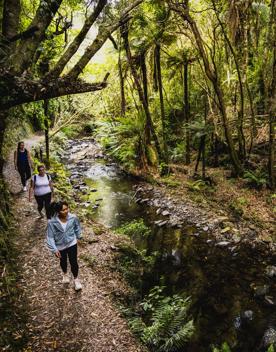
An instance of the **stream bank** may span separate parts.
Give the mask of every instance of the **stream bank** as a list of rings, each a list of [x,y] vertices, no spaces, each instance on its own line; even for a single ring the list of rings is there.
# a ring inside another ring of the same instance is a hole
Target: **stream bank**
[[[151,234],[145,238],[135,235],[131,236],[137,249],[144,252],[148,258],[153,258],[154,263],[149,270],[142,269],[140,277],[133,275],[130,283],[137,287],[133,281],[138,280],[141,284],[139,290],[140,300],[147,296],[152,288],[161,284],[166,287],[166,294],[181,293],[191,296],[193,302],[191,311],[194,318],[197,332],[187,347],[187,351],[205,351],[213,343],[218,344],[228,340],[235,350],[240,352],[264,350],[276,339],[275,304],[276,297],[275,278],[275,260],[274,243],[257,241],[255,229],[245,227],[241,223],[231,227],[227,218],[210,212],[206,213],[191,202],[186,200],[181,202],[166,194],[166,190],[137,180],[124,172],[104,154],[93,139],[81,141],[70,141],[66,149],[68,154],[63,157],[71,173],[70,179],[75,191],[75,198],[84,210],[84,216],[100,222],[105,226],[115,230],[126,223],[139,219],[143,220],[150,230]],[[129,264],[135,266],[135,260],[131,261],[131,254]],[[114,247],[114,251],[120,252],[120,248]],[[271,340],[265,339],[268,334]],[[124,251],[124,256],[129,255]]]

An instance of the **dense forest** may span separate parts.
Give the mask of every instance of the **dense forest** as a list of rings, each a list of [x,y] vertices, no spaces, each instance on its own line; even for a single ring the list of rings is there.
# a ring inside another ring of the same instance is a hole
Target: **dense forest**
[[[205,198],[212,198],[211,208],[217,201],[216,194],[227,189],[226,182],[230,182],[238,195],[240,187],[247,190],[236,199],[230,199],[227,204],[236,222],[253,221],[258,233],[270,233],[269,243],[276,243],[272,217],[275,212],[276,167],[275,158],[276,93],[276,0],[270,0],[131,0],[0,0],[0,186],[1,190],[0,211],[0,274],[4,279],[6,270],[14,270],[14,261],[9,262],[13,244],[9,235],[11,220],[11,198],[4,177],[4,169],[12,148],[20,139],[43,131],[44,163],[56,173],[55,166],[66,141],[83,137],[95,139],[106,154],[128,174],[158,185],[171,187],[180,196],[187,197],[179,187],[184,184],[200,208],[205,201],[198,193],[203,192]],[[205,326],[202,321],[189,319],[188,308],[192,305],[192,313],[200,315],[188,298],[171,291],[169,299],[161,288],[146,287],[147,294],[140,303],[145,311],[152,308],[152,316],[146,312],[144,321],[132,320],[132,329],[151,351],[182,351],[198,326]],[[256,200],[256,207],[265,203],[269,209],[260,221],[258,216],[263,210],[253,209],[255,216],[244,214],[252,199],[245,197],[252,193]],[[121,232],[147,234],[146,224],[139,222],[121,228]],[[212,345],[214,351],[231,351],[223,335],[219,348]],[[162,337],[162,321],[164,330],[171,329],[173,338]],[[247,351],[243,345],[232,342],[235,351]],[[4,282],[2,295],[6,298],[10,283]],[[259,342],[259,352],[274,348]],[[227,222],[222,231],[227,234],[232,225]],[[212,338],[200,341],[210,347]],[[192,344],[187,351],[192,351],[196,344]],[[63,189],[63,195],[70,194],[67,189]],[[163,311],[158,304],[164,304]]]
[[[206,165],[229,164],[236,175],[246,175],[257,179],[262,175],[267,175],[267,183],[272,189],[275,184],[274,156],[275,90],[275,3],[267,1],[197,1],[193,2],[155,1],[116,2],[109,4],[105,1],[93,2],[72,1],[36,2],[9,1],[2,4],[1,75],[1,151],[3,147],[3,136],[11,114],[15,106],[22,106],[24,112],[19,115],[30,115],[30,103],[73,94],[106,90],[102,97],[104,105],[95,99],[91,102],[92,114],[102,118],[116,136],[116,140],[106,141],[115,149],[119,147],[118,157],[143,167],[150,164],[163,165],[164,171],[171,160],[182,158],[188,165],[196,150],[198,160],[203,159],[204,171]],[[108,40],[114,45],[105,64],[94,64],[92,59]],[[55,106],[46,120],[53,124],[55,115],[64,107],[63,101],[56,99],[49,102]],[[73,25],[75,13],[84,17],[82,29],[75,29]],[[125,148],[120,139],[125,139],[124,133],[133,136],[132,148]],[[93,25],[97,27],[97,33],[91,42],[85,36]],[[82,54],[78,51],[86,39],[89,43]],[[220,153],[229,155],[220,159]],[[34,110],[42,109],[40,104]]]

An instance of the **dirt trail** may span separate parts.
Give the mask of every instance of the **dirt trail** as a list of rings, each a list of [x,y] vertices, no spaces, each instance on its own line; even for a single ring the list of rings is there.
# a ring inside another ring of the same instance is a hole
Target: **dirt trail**
[[[110,270],[114,254],[112,248],[116,235],[104,232],[95,240],[92,228],[84,227],[84,240],[79,247],[80,256],[92,255],[94,259],[92,268],[86,265],[84,261],[80,259],[80,278],[83,284],[83,291],[76,293],[71,282],[67,289],[61,285],[61,272],[58,260],[51,255],[45,245],[45,237],[46,219],[39,219],[34,202],[28,203],[27,192],[20,192],[20,183],[18,175],[14,170],[13,161],[13,155],[11,154],[4,173],[10,189],[14,196],[14,204],[13,211],[18,224],[18,233],[17,245],[20,250],[20,255],[18,259],[18,263],[21,273],[21,278],[19,284],[23,289],[23,299],[27,301],[28,314],[26,327],[29,338],[27,348],[23,351],[42,352],[58,351],[117,352],[136,352],[144,350],[135,339],[129,330],[126,322],[120,315],[112,301],[111,294],[119,295],[124,293],[126,289],[124,282],[118,274]],[[40,138],[35,138],[25,142],[28,149],[37,143]]]

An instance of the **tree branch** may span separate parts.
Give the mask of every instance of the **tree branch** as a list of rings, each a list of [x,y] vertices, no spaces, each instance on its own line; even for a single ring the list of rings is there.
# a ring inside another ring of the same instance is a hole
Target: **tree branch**
[[[21,77],[15,77],[8,74],[4,77],[2,74],[1,80],[6,82],[6,84],[12,94],[8,95],[0,100],[0,110],[5,110],[20,104],[58,97],[66,95],[91,92],[103,89],[107,86],[107,79],[110,73],[107,73],[102,82],[90,83],[85,82],[79,79],[73,80],[66,78],[61,78],[46,82],[42,81],[29,80]]]
[[[103,9],[107,2],[107,0],[99,0],[97,5],[93,12],[86,20],[80,32],[75,38],[68,48],[59,60],[53,69],[49,72],[48,77],[58,77],[62,72],[65,66],[69,61],[71,58],[77,51],[79,47],[85,38],[86,35]]]
[[[132,3],[134,4],[129,5],[121,15],[119,20],[113,24],[112,24],[107,27],[101,26],[99,29],[98,35],[92,43],[86,50],[84,54],[77,63],[70,71],[67,75],[68,78],[76,79],[79,75],[84,69],[91,59],[100,49],[113,32],[125,23],[130,20],[129,12],[133,10],[136,7],[144,1],[142,0],[137,0]]]

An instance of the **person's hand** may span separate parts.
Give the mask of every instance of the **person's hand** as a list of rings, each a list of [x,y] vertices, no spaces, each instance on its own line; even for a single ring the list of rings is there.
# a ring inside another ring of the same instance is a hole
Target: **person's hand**
[[[56,250],[55,255],[57,258],[61,258],[61,255],[59,251],[57,251]]]

